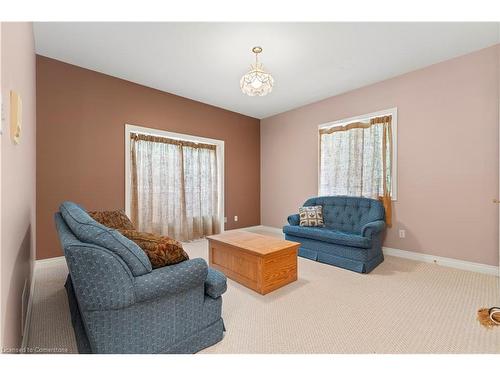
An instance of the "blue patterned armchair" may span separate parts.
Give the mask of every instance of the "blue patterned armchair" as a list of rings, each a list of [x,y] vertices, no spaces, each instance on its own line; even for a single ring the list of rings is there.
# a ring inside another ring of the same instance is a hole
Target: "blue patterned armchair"
[[[64,202],[55,217],[57,229],[69,270],[66,286],[71,315],[79,352],[84,353],[193,353],[219,342],[223,338],[224,325],[221,315],[222,295],[226,290],[226,277],[219,272],[209,268],[204,260],[199,258],[153,270],[148,257],[137,245],[119,233],[96,222],[79,206],[70,202]]]
[[[324,196],[311,198],[305,202],[303,206],[311,206],[322,205],[323,212],[324,227],[307,227],[299,225],[299,215],[295,214],[288,217],[289,225],[283,226],[283,231],[287,240],[301,243],[298,255],[310,259],[362,273],[368,273],[383,261],[382,242],[385,225],[385,211],[382,203],[377,200],[367,198],[340,196]]]

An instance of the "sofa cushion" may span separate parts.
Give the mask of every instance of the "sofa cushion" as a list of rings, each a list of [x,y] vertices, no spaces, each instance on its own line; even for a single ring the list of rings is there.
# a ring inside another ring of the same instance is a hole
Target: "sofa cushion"
[[[153,268],[158,268],[179,263],[189,259],[188,255],[184,250],[181,243],[169,237],[133,230],[119,230],[124,236],[133,241],[146,253],[151,263]]]
[[[308,206],[299,208],[299,225],[309,227],[322,227],[324,226],[322,210],[322,206],[318,205],[319,206]]]
[[[283,232],[286,234],[315,240],[335,244],[355,247],[366,248],[371,248],[371,239],[355,234],[339,231],[326,227],[304,227],[287,225],[283,228]]]
[[[60,207],[60,211],[63,218],[67,225],[78,239],[83,242],[98,245],[111,251],[120,257],[127,265],[134,276],[139,276],[148,273],[152,271],[152,266],[145,252],[136,244],[117,231],[109,228],[92,219],[81,207],[72,202],[64,202]]]
[[[116,229],[131,230],[135,229],[132,223],[125,213],[121,210],[114,210],[110,211],[88,211],[89,216],[90,216],[96,221],[109,228]]]

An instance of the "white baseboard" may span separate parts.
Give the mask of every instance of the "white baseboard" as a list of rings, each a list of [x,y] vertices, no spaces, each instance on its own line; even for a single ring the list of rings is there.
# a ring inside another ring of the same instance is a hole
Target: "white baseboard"
[[[442,257],[433,255],[414,252],[393,248],[383,247],[383,251],[384,255],[394,256],[419,261],[429,263],[433,263],[442,266],[491,275],[499,276],[499,267],[490,265],[450,258]]]
[[[393,256],[429,263],[433,263],[442,266],[476,272],[490,275],[499,276],[499,267],[495,266],[478,263],[456,259],[443,257],[404,250],[386,247],[383,247],[383,251],[385,255]],[[37,268],[50,266],[61,262],[65,262],[64,256],[51,258],[35,261],[35,273]],[[250,231],[257,230],[272,232],[278,234],[283,234],[282,229],[274,227],[262,225],[240,228],[238,230],[246,230]],[[31,305],[29,301],[28,306],[28,310]],[[31,292],[33,289],[33,283],[32,281]],[[27,312],[27,319],[29,318],[29,314]],[[30,291],[30,300],[32,294]]]
[[[253,230],[260,229],[264,226],[260,225],[255,225],[257,226],[243,227],[244,228],[228,229],[224,230],[225,232],[230,231],[237,230],[235,231],[240,230],[251,231]]]
[[[35,271],[38,267],[38,269],[47,267],[53,265],[60,264],[61,262],[65,262],[65,257],[63,256],[59,256],[57,257],[49,258],[37,260],[35,260]]]
[[[413,260],[423,262],[436,264],[442,266],[491,275],[499,277],[499,267],[490,265],[455,259],[420,253],[387,247],[383,247],[383,251],[384,255],[394,256]],[[259,230],[268,231],[276,233],[282,233],[282,229],[263,225],[256,226],[240,229],[247,230]]]

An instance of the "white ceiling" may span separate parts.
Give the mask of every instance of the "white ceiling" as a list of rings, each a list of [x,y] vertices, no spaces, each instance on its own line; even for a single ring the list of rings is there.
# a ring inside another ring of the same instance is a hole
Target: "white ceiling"
[[[254,117],[263,118],[297,107],[483,48],[499,42],[499,23],[141,23],[110,22],[100,23],[35,23],[36,53],[76,65]],[[254,60],[251,48],[257,45],[264,47],[260,60],[275,79],[274,91],[266,97],[249,97],[240,92],[239,81]]]

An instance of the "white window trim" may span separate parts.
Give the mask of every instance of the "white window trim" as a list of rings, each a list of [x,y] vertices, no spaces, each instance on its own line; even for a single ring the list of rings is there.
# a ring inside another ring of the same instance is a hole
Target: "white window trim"
[[[392,162],[392,198],[391,196],[392,201],[397,201],[398,173],[397,159],[398,149],[398,128],[397,107],[356,116],[327,123],[321,124],[318,127],[318,193],[319,195],[320,183],[320,157],[321,159],[320,150],[320,137],[319,130],[332,127],[339,126],[358,121],[361,121],[376,117],[387,115],[392,115],[392,135],[393,139]]]
[[[221,232],[224,232],[224,220],[225,216],[224,205],[224,141],[220,140],[166,131],[129,124],[125,124],[125,208],[125,213],[130,217],[131,196],[130,181],[131,177],[130,154],[130,133],[139,133],[193,142],[200,143],[212,144],[216,146],[217,163],[218,173],[218,178],[219,208],[218,206]]]

